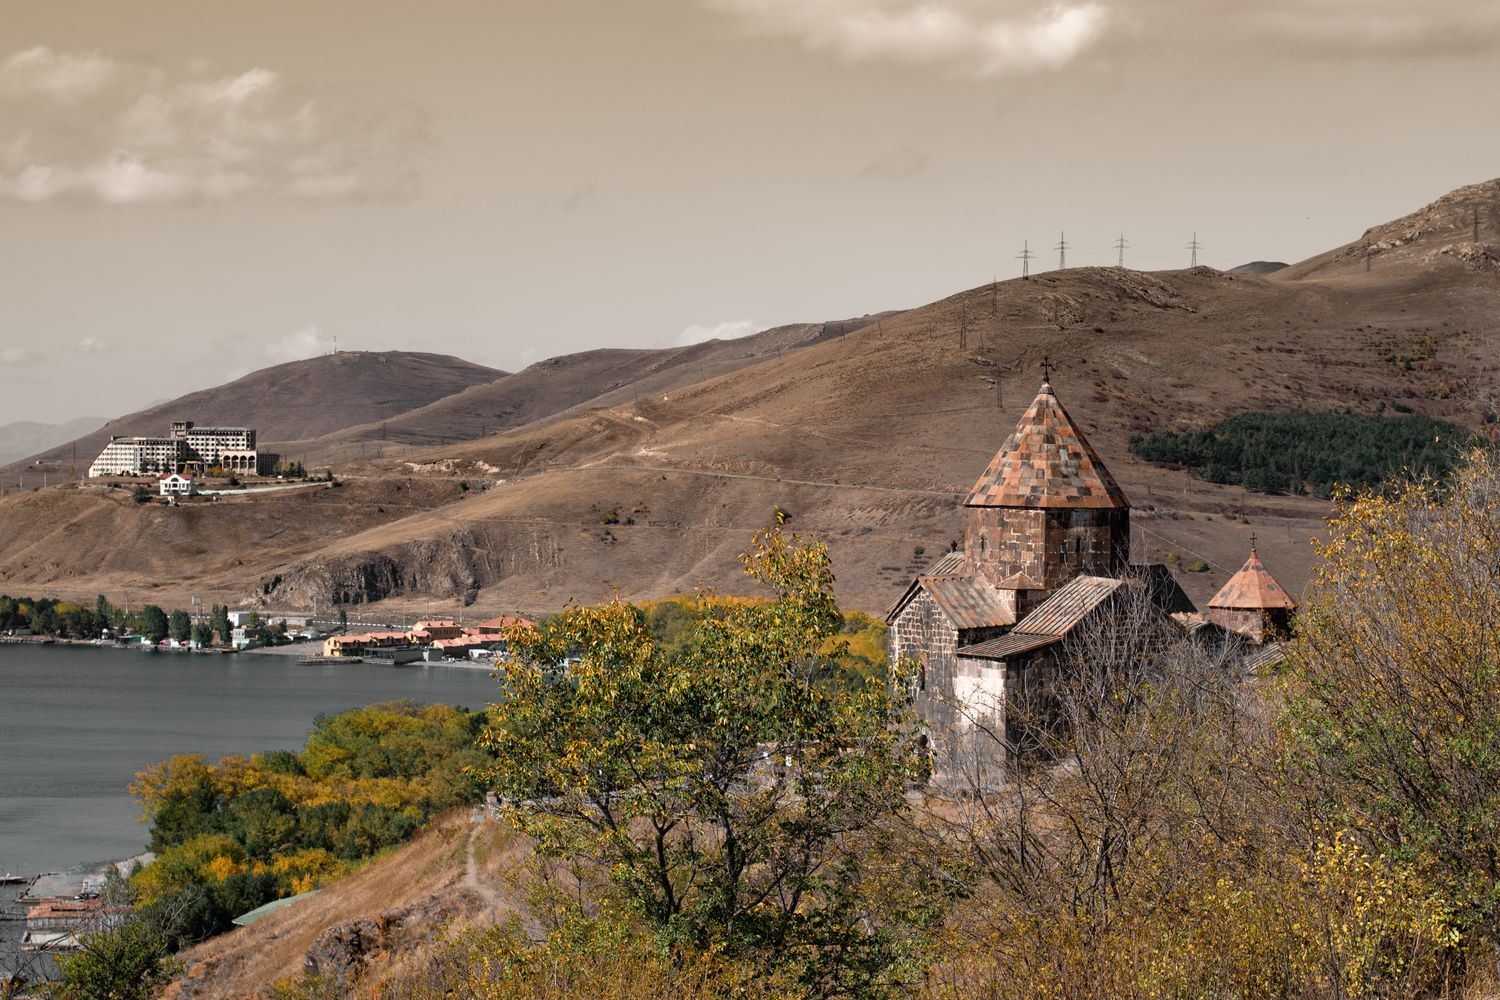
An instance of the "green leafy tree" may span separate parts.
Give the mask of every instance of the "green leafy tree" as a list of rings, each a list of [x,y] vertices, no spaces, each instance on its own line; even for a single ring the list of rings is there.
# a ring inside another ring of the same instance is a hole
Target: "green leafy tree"
[[[168,629],[171,637],[180,642],[187,642],[191,636],[192,624],[190,616],[184,611],[179,609],[171,612],[168,621]]]
[[[207,623],[199,622],[193,624],[191,630],[191,640],[197,647],[204,648],[213,645],[214,629]]]
[[[233,628],[226,605],[213,605],[211,613],[211,622],[213,630],[217,633],[221,644],[227,646],[231,644],[232,640]]]
[[[485,776],[515,806],[510,815],[548,854],[597,866],[611,878],[611,890],[671,945],[743,957],[799,981],[806,996],[877,995],[896,986],[943,907],[943,892],[921,880],[922,860],[899,850],[889,822],[905,809],[905,783],[916,771],[902,682],[880,676],[849,685],[830,679],[830,664],[840,655],[841,616],[832,596],[833,577],[825,549],[776,529],[757,535],[745,570],[776,594],[772,602],[741,602],[700,615],[691,642],[668,653],[652,637],[643,611],[625,603],[567,611],[543,630],[519,628],[509,636],[515,660],[503,665],[506,694],[482,740],[496,760]]]
[[[143,504],[150,500],[152,493],[144,486],[138,485],[133,488],[131,495],[134,502],[138,504]]]
[[[140,612],[139,631],[153,643],[158,643],[167,637],[169,629],[168,617],[161,607],[149,603]]]
[[[150,1000],[180,971],[180,965],[170,957],[169,938],[141,919],[132,919],[120,925],[83,934],[80,938],[80,950],[58,958],[58,978],[50,994],[62,1000]]]

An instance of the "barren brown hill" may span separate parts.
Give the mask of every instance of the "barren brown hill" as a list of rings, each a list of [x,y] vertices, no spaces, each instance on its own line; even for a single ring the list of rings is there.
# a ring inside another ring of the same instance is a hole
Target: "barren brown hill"
[[[1332,278],[1380,272],[1396,277],[1419,278],[1426,273],[1458,270],[1489,276],[1493,281],[1500,273],[1500,183],[1500,178],[1456,189],[1412,214],[1367,230],[1359,239],[1276,273],[1278,279]]]
[[[1326,505],[1311,499],[1250,494],[1140,462],[1128,452],[1132,433],[1203,425],[1244,410],[1399,407],[1474,426],[1483,416],[1464,401],[1493,382],[1500,281],[1440,255],[1412,266],[1322,271],[1308,261],[1265,278],[1200,269],[1149,274],[1111,268],[1075,269],[975,288],[838,337],[762,359],[731,373],[656,393],[630,390],[486,437],[394,457],[340,462],[349,489],[343,507],[308,505],[293,542],[264,544],[243,565],[201,564],[200,579],[280,609],[338,600],[406,610],[545,611],[614,594],[645,597],[701,587],[743,590],[737,555],[778,505],[792,514],[791,525],[830,542],[842,601],[875,612],[890,604],[910,577],[960,538],[960,501],[1038,389],[1042,358],[1053,360],[1057,391],[1136,507],[1134,548],[1138,558],[1169,561],[1195,600],[1204,601],[1242,563],[1253,531],[1265,562],[1294,593],[1305,584]],[[164,581],[154,566],[133,571],[123,548],[105,577],[82,525],[65,557],[54,556],[60,542],[0,548],[0,590],[23,578],[31,590]],[[245,542],[217,548],[211,540],[255,533],[241,526],[268,516],[222,503],[200,514],[190,534],[198,547],[243,559]],[[357,502],[363,491],[406,479],[434,487],[402,517],[369,515]],[[119,511],[107,524],[116,533],[186,512],[145,509]],[[0,529],[17,524],[9,499],[0,503]]]
[[[282,442],[330,433],[349,426],[391,418],[479,384],[491,382],[508,374],[446,355],[392,351],[388,352],[344,352],[274,366],[214,388],[194,392],[111,421],[96,431],[26,459],[27,465],[66,474],[77,457],[77,465],[85,469],[113,435],[164,435],[173,419],[189,419],[203,425],[247,426],[257,429],[260,446],[273,450]]]
[[[473,440],[560,414],[578,406],[601,406],[674,389],[734,371],[786,352],[834,338],[894,314],[882,314],[858,319],[778,327],[735,340],[713,340],[685,347],[649,349],[603,349],[550,358],[492,382],[477,385],[391,419],[344,428],[331,434],[285,445],[289,453],[310,464],[336,463],[354,458],[400,455],[419,447]]]

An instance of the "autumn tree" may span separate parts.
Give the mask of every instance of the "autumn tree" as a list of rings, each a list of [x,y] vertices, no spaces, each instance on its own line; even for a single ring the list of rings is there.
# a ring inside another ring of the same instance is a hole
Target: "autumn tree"
[[[746,572],[773,592],[775,600],[699,610],[690,637],[668,652],[653,639],[644,612],[626,603],[568,610],[545,629],[521,627],[507,634],[514,659],[503,664],[505,694],[482,741],[496,756],[486,778],[513,805],[508,814],[546,853],[607,872],[609,895],[627,906],[667,946],[739,956],[794,977],[805,996],[878,995],[910,973],[926,927],[943,912],[942,893],[921,879],[925,860],[900,849],[890,821],[905,809],[904,786],[915,770],[902,685],[874,676],[846,685],[829,676],[842,620],[832,595],[833,577],[825,548],[777,530],[760,533],[745,558]]]
[[[1291,765],[1312,785],[1312,802],[1322,822],[1349,829],[1366,845],[1419,876],[1452,907],[1468,951],[1500,975],[1500,740],[1500,459],[1489,449],[1473,452],[1467,465],[1445,485],[1423,480],[1386,491],[1344,497],[1317,577],[1316,599],[1304,609],[1300,639],[1292,646],[1293,694],[1286,725]]]

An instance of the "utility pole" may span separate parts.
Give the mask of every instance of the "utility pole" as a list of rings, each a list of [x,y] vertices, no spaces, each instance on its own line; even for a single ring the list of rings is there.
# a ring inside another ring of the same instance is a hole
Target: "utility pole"
[[[1196,268],[1198,265],[1198,253],[1203,247],[1199,241],[1196,232],[1194,232],[1192,241],[1187,247],[1191,252],[1191,267]]]
[[[1125,252],[1129,245],[1122,232],[1114,247],[1118,250],[1118,261],[1117,266],[1123,270],[1125,266]]]
[[[991,309],[992,317],[997,316],[998,304],[998,281],[997,276],[992,273],[991,296]]]
[[[966,305],[961,307],[960,328],[960,347],[962,351],[967,348],[967,310]]]
[[[1060,238],[1058,243],[1054,249],[1059,253],[1059,270],[1066,270],[1066,251],[1069,247],[1065,239],[1065,233],[1060,233]]]
[[[1029,277],[1029,265],[1031,260],[1035,259],[1036,255],[1029,250],[1029,241],[1023,241],[1023,251],[1015,256],[1021,260],[1023,265],[1023,272],[1022,276],[1024,280]]]
[[[1473,242],[1479,243],[1479,213],[1477,205],[1473,209]]]

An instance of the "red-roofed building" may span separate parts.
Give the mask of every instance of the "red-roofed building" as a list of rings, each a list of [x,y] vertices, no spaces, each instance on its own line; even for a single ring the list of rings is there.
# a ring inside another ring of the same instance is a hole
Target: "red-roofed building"
[[[174,473],[160,475],[159,480],[159,490],[161,496],[191,496],[197,493],[197,480],[190,474]]]
[[[1209,602],[1208,620],[1230,631],[1239,633],[1259,644],[1289,631],[1291,618],[1298,605],[1260,561],[1252,542],[1251,552],[1246,563]]]

